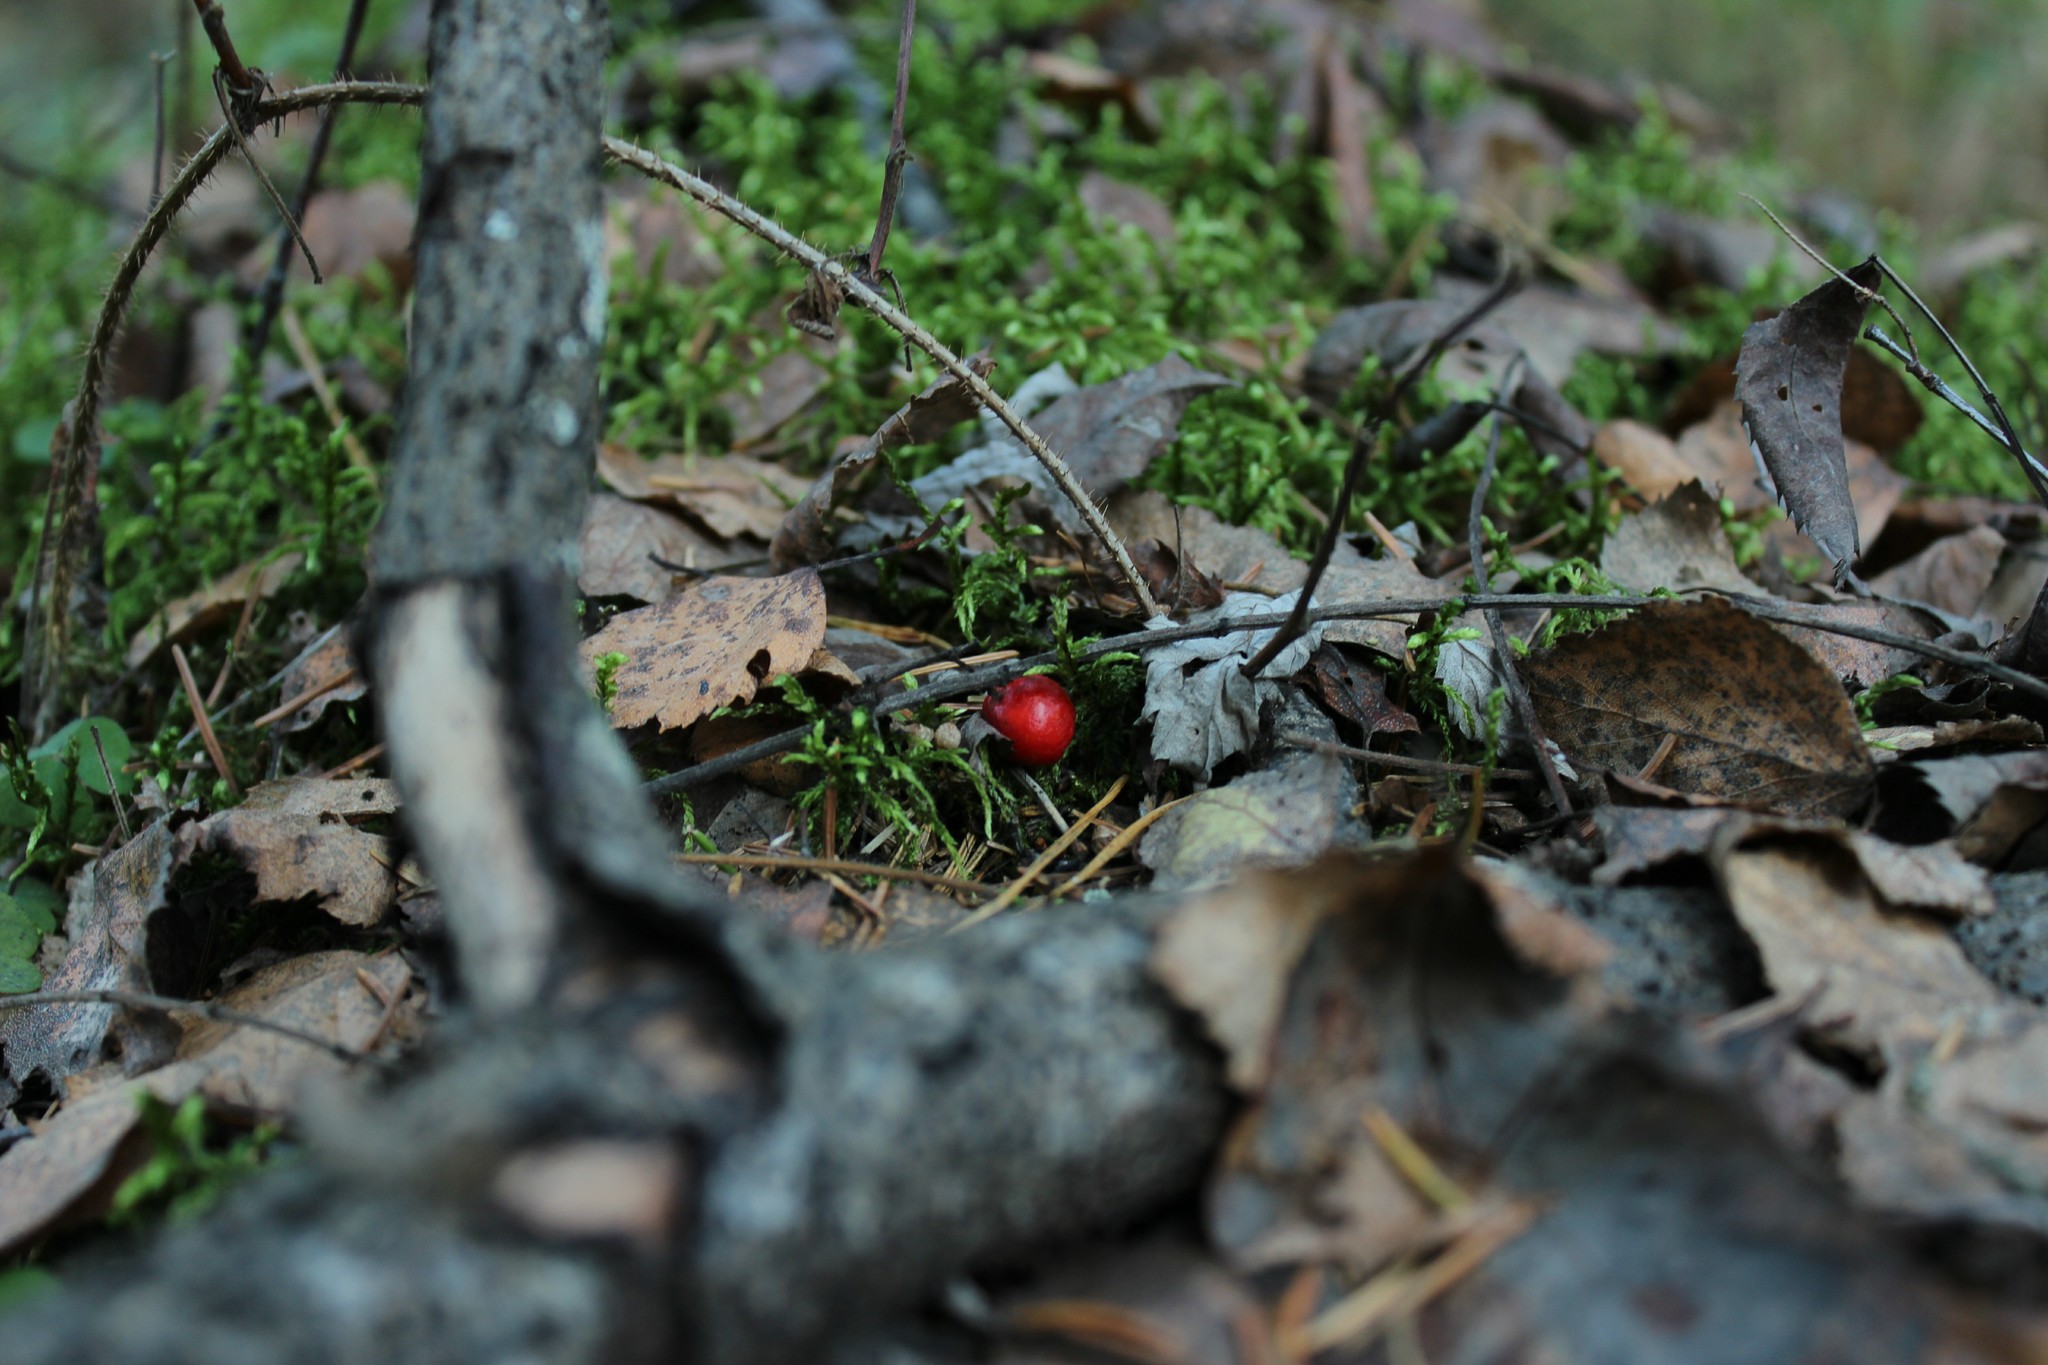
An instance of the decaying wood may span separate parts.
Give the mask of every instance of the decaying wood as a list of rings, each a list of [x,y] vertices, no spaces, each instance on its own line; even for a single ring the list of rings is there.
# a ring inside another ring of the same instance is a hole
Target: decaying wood
[[[1148,931],[1139,908],[1027,917],[903,953],[830,957],[779,939],[683,882],[628,757],[573,675],[567,584],[595,437],[605,292],[597,176],[601,62],[610,37],[604,6],[540,0],[436,0],[410,372],[365,641],[408,828],[443,897],[466,1007],[413,1075],[316,1113],[307,1163],[253,1183],[217,1215],[8,1319],[12,1361],[466,1361],[809,1360],[960,1273],[1138,1217],[1192,1186],[1221,1131],[1228,1104],[1218,1055],[1147,975]],[[639,1175],[630,1215],[587,1222],[519,1195],[534,1179],[565,1181],[571,1213],[605,1207],[608,1190],[574,1184],[575,1156],[596,1147]]]

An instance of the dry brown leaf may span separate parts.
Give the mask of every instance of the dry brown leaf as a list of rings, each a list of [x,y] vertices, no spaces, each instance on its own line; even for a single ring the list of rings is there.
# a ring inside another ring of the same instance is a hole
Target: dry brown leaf
[[[735,546],[705,534],[658,507],[599,492],[590,497],[579,541],[578,589],[590,597],[625,596],[656,604],[675,594],[676,576],[653,561],[654,556],[706,572],[759,557],[751,545]]]
[[[1933,1043],[1956,1011],[1988,1007],[2000,1002],[1996,988],[1974,969],[1944,925],[1925,916],[1886,908],[1858,866],[1837,847],[1814,840],[1776,839],[1731,849],[1715,859],[1720,883],[1731,910],[1757,947],[1771,986],[1781,997],[1813,997],[1805,1015],[1809,1028],[1839,1045],[1870,1057],[1896,1061],[1909,1042]]]
[[[1862,548],[1841,433],[1841,380],[1880,274],[1874,258],[1828,281],[1771,319],[1752,324],[1743,336],[1743,353],[1735,365],[1735,393],[1743,406],[1743,425],[1792,522],[1819,544],[1839,584]]]
[[[1625,588],[1644,593],[1663,587],[1678,590],[1712,588],[1751,595],[1760,591],[1738,568],[1715,501],[1696,481],[1689,481],[1647,509],[1627,515],[1602,546],[1601,569]]]
[[[1642,771],[1670,735],[1678,741],[1657,771],[1658,781],[1678,791],[1752,803],[1795,815],[1848,814],[1863,803],[1874,771],[1855,716],[1837,680],[1810,655],[1772,627],[1721,601],[1685,603],[1660,603],[1593,634],[1574,636],[1528,659],[1523,672],[1545,731],[1586,775],[1596,770],[1632,775]]]
[[[44,1234],[62,1227],[68,1220],[88,1218],[106,1209],[114,1191],[144,1156],[138,1095],[145,1089],[144,1082],[131,1082],[67,1107],[29,1139],[18,1143],[0,1157],[0,1255],[11,1255]]]
[[[315,724],[330,705],[362,699],[368,692],[367,677],[356,667],[351,648],[351,628],[345,622],[327,629],[314,639],[281,672],[276,682],[278,697],[283,701],[317,691],[319,695],[273,724],[279,733],[290,734]],[[353,673],[351,680],[341,680]]]
[[[150,991],[155,988],[148,971],[148,938],[152,918],[167,905],[169,878],[185,861],[198,838],[196,821],[175,816],[145,826],[134,838],[74,875],[65,927],[68,941],[64,962],[44,983],[50,991],[112,989]],[[139,1026],[109,1005],[56,1004],[28,1010],[0,1012],[0,1057],[6,1068],[5,1098],[10,1102],[34,1077],[63,1091],[66,1079],[96,1064],[111,1031],[127,1053],[151,1056],[165,1041],[154,1028]]]
[[[1128,543],[1150,538],[1183,554],[1219,581],[1279,596],[1305,582],[1307,569],[1264,531],[1225,523],[1201,507],[1177,508],[1159,492],[1127,490],[1111,498],[1107,508],[1112,525]],[[1392,600],[1445,600],[1457,594],[1457,584],[1424,576],[1410,561],[1367,560],[1348,544],[1341,542],[1316,593],[1317,605],[1360,604]],[[1340,643],[1363,645],[1392,658],[1402,658],[1415,616],[1391,620],[1332,620],[1325,624],[1324,639]]]
[[[1352,902],[1355,892],[1348,865],[1340,861],[1290,873],[1256,872],[1184,904],[1157,936],[1150,964],[1154,975],[1174,998],[1195,1014],[1224,1053],[1230,1082],[1246,1095],[1258,1094],[1270,1076],[1272,1043],[1286,1000],[1293,971],[1323,918]]]
[[[1963,617],[1977,616],[2007,548],[2005,537],[1989,527],[1980,526],[1935,542],[1917,554],[1870,580],[1871,589],[1883,597],[1920,602]]]
[[[200,632],[231,619],[239,612],[252,594],[260,599],[274,594],[304,562],[304,555],[295,551],[271,559],[250,561],[196,592],[172,601],[132,638],[124,660],[130,669],[140,667],[159,649],[169,643],[182,643]]]
[[[392,839],[355,829],[348,821],[392,814],[398,805],[395,787],[384,779],[337,780],[297,779],[258,785],[241,805],[209,817],[201,825],[201,849],[232,854],[256,877],[258,902],[282,902],[317,896],[321,910],[340,922],[361,927],[377,924],[389,913],[401,888]]]
[[[803,564],[821,562],[831,557],[835,543],[829,516],[834,507],[881,454],[897,446],[935,440],[956,424],[971,417],[979,406],[977,398],[954,375],[946,374],[922,391],[881,424],[872,437],[838,460],[814,482],[796,506],[792,507],[777,526],[770,548],[771,564],[781,573]],[[984,350],[964,362],[971,371],[985,379],[995,365]]]
[[[614,725],[630,728],[655,719],[662,731],[682,727],[721,707],[750,700],[765,679],[803,667],[822,644],[826,625],[825,597],[816,571],[805,569],[771,579],[710,578],[661,605],[620,613],[581,645],[580,656],[588,672],[603,653],[624,652],[629,659],[614,675],[617,690],[612,712]]]
[[[1647,498],[1662,498],[1698,476],[1698,472],[1679,455],[1675,441],[1656,428],[1628,419],[1617,419],[1604,424],[1595,433],[1590,453],[1596,461],[1619,474],[1630,488]]]
[[[679,454],[644,459],[623,446],[607,442],[599,445],[596,468],[603,481],[621,495],[636,501],[664,503],[685,512],[717,536],[730,540],[743,534],[765,543],[771,539],[789,508],[806,492],[807,482],[778,465],[739,454],[716,457]]]
[[[147,1153],[139,1139],[141,1094],[174,1107],[195,1093],[237,1112],[275,1117],[287,1113],[308,1079],[341,1075],[345,1063],[319,1047],[266,1030],[187,1017],[172,1061],[147,1075],[96,1087],[0,1157],[0,1255],[11,1254],[33,1239],[70,1222],[98,1216],[120,1183]],[[420,1001],[410,997],[394,1011],[361,980],[366,975],[389,999],[406,990],[412,974],[402,959],[336,951],[311,954],[265,969],[217,1002],[220,1006],[314,1033],[342,1046],[361,1049],[376,1035],[383,1044],[416,1035]]]
[[[1137,853],[1141,862],[1154,870],[1153,887],[1162,890],[1184,890],[1219,884],[1252,867],[1297,866],[1310,862],[1333,846],[1344,810],[1356,794],[1340,763],[1327,755],[1305,754],[1194,795],[1164,814],[1145,835]]]
[[[848,343],[843,335],[830,339],[807,335],[790,347],[777,353],[744,381],[739,391],[728,395],[721,403],[732,422],[732,446],[737,450],[760,444],[806,407],[831,384],[834,376],[829,362]]]
[[[1899,673],[1912,673],[1926,677],[1927,657],[1912,650],[1843,635],[1814,626],[1783,624],[1778,629],[1818,659],[1847,686],[1866,687]],[[1824,622],[1878,628],[1913,638],[1931,640],[1945,632],[1931,615],[1900,603],[1877,598],[1854,598],[1805,609],[1809,615]]]

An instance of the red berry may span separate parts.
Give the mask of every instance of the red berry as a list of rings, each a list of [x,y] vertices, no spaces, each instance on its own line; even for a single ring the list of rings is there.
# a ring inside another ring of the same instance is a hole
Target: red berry
[[[1066,751],[1075,733],[1075,709],[1071,697],[1059,683],[1045,675],[1029,675],[989,694],[981,712],[992,728],[1010,741],[1014,760],[1023,766],[1036,767],[1055,763]]]

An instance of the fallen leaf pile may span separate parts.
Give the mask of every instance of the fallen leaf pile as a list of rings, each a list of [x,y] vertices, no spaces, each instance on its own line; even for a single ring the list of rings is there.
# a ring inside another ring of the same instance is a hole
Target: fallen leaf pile
[[[853,307],[864,250],[800,277],[730,222],[634,185],[608,188],[606,237],[629,335],[606,351],[607,416],[572,548],[581,676],[675,832],[679,867],[729,910],[825,947],[882,951],[1005,916],[1091,916],[1143,889],[1150,991],[1211,1044],[1238,1105],[1199,1189],[1143,1227],[954,1287],[946,1302],[999,1361],[2037,1361],[2048,1357],[2048,512],[1919,480],[1913,441],[1951,421],[2004,452],[1911,373],[1949,363],[1920,337],[1905,368],[1864,327],[1914,292],[1880,256],[1823,270],[1746,209],[1721,216],[1635,194],[1609,260],[1572,197],[1598,159],[1669,140],[1692,173],[1732,131],[1677,91],[1643,92],[1526,62],[1460,5],[1150,1],[949,55],[1003,72],[985,114],[1002,212],[1059,189],[1059,215],[1001,222],[1006,275],[972,254],[952,142],[911,129],[896,267],[997,298],[946,369]],[[438,897],[409,851],[354,627],[386,586],[324,527],[256,558],[225,551],[156,596],[109,581],[80,603],[113,644],[86,711],[0,751],[0,1256],[38,1255],[98,1226],[152,1154],[149,1115],[193,1102],[217,1126],[291,1125],[311,1088],[400,1058],[444,1003]],[[882,107],[826,6],[819,22],[666,29],[620,56],[609,108],[632,132],[731,150],[734,77],[793,118]],[[694,1152],[578,1136],[505,1166],[493,1198],[533,1238],[667,1237]],[[1258,225],[1301,249],[1300,297],[1259,316],[1218,276],[1208,181],[1148,188],[1199,117],[1259,146]],[[302,225],[327,271],[397,317],[412,280],[410,196],[378,179],[313,196]],[[118,371],[141,394],[151,351],[206,403],[233,388],[235,318],[175,298],[176,334],[137,323]],[[380,451],[395,390],[310,353],[296,319],[298,368],[263,384]],[[256,190],[233,169],[187,222],[186,268],[261,283]],[[2039,234],[1926,258],[1934,311],[1960,309],[1968,275],[2039,248]],[[1875,217],[1782,205],[1817,240],[1876,240]],[[780,302],[730,307],[736,283],[775,270]],[[705,159],[726,189],[791,173]],[[842,250],[852,218],[782,226]],[[2039,388],[2006,404],[2038,445]],[[108,459],[161,505],[175,485]],[[904,311],[955,321],[925,289]],[[1759,310],[1754,281],[1795,281]]]

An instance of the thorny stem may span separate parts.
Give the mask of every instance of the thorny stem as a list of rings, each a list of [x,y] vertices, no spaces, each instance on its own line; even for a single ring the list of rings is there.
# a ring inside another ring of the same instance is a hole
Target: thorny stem
[[[900,192],[904,169],[908,156],[905,135],[905,119],[915,22],[916,0],[903,0],[896,85],[890,144],[887,155],[876,228],[870,243],[867,260],[867,278],[871,281],[878,279]]]
[[[98,411],[113,346],[140,272],[180,211],[235,142],[226,124],[212,133],[179,170],[138,228],[120,261],[96,321],[62,449],[56,453],[48,489],[29,608],[31,627],[23,676],[23,718],[40,738],[56,714],[70,636],[72,595],[87,549],[79,532],[98,455]],[[336,82],[263,97],[255,107],[265,121],[340,101],[417,106],[425,97],[424,86],[380,82]]]
[[[681,191],[750,232],[813,272],[925,353],[960,382],[1014,434],[1051,477],[1113,559],[1130,592],[1148,618],[1162,614],[1128,552],[1102,512],[1065,463],[972,367],[840,262],[798,238],[758,212],[670,162],[615,137],[604,138],[604,152],[616,162]]]
[[[1886,645],[1976,672],[2048,702],[2048,683],[1977,654],[1874,627],[1824,619],[1792,605],[1701,589],[1722,602],[1765,620]],[[1641,595],[1469,594],[1462,597],[1396,599],[1313,608],[1306,614],[1309,622],[1382,618],[1404,620],[1429,610],[1544,609],[1634,610],[1674,599]],[[1073,652],[1071,659],[1084,662],[1117,651],[1141,652],[1190,639],[1281,627],[1294,618],[1293,612],[1269,612],[1223,621],[1136,631],[1108,637]],[[962,671],[873,704],[877,711],[946,700],[989,690],[1031,670],[1067,661],[1055,651]],[[645,790],[654,797],[680,791],[800,747],[811,728],[799,727],[646,783]],[[872,677],[881,681],[902,675],[898,666],[872,670]]]
[[[1574,811],[1551,755],[1531,699],[1520,677],[1499,608],[1489,607],[1481,611],[1493,648],[1499,676],[1524,731],[1528,736],[1546,786],[1559,813],[1568,815]],[[1520,353],[1506,366],[1500,386],[1501,396],[1491,417],[1491,430],[1482,469],[1472,494],[1468,524],[1468,542],[1473,577],[1481,593],[1490,592],[1490,575],[1484,551],[1484,509],[1495,473],[1502,432],[1505,401],[1525,359]]]
[[[1413,365],[1407,367],[1394,385],[1372,408],[1360,425],[1341,480],[1335,503],[1287,623],[1241,669],[1246,678],[1256,678],[1279,652],[1300,636],[1308,624],[1313,595],[1326,571],[1348,523],[1351,503],[1383,424],[1417,381],[1428,373],[1449,346],[1521,287],[1518,273],[1510,269],[1486,295],[1432,339]]]

